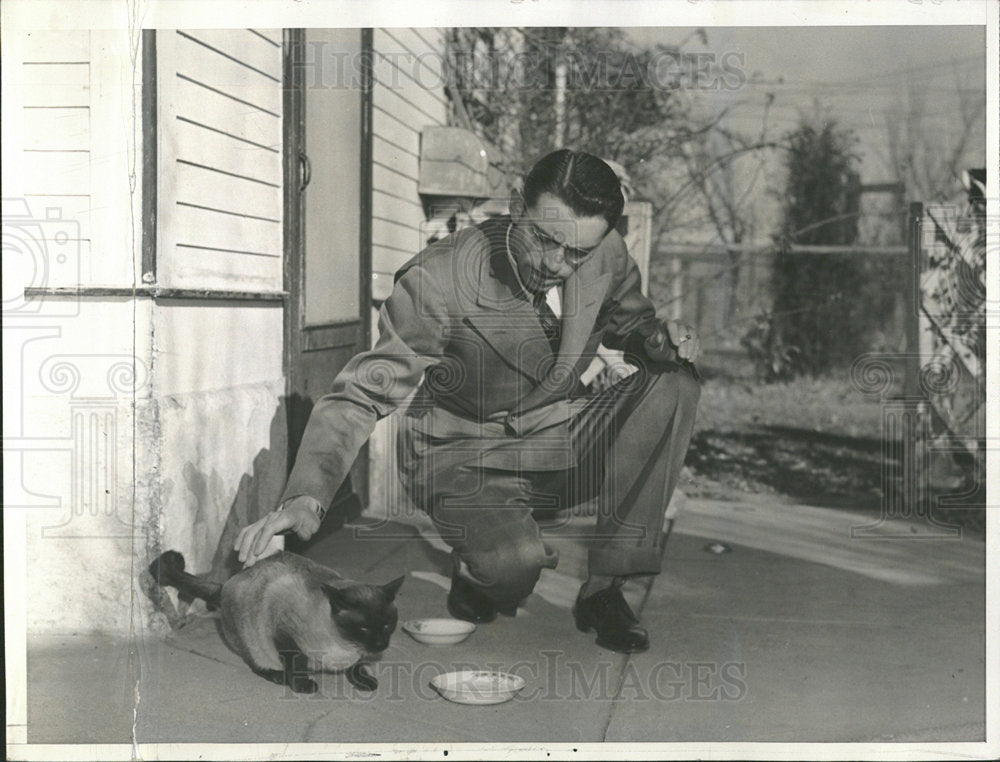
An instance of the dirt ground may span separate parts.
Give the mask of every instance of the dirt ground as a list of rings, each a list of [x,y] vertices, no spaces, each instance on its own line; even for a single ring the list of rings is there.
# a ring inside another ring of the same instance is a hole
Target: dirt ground
[[[822,379],[803,378],[792,382],[768,384],[731,376],[708,365],[694,434],[681,486],[687,495],[718,498],[735,497],[736,493],[781,494],[812,505],[861,510],[878,509],[890,491],[901,484],[897,442],[887,442],[883,434],[883,403],[878,397],[864,394],[851,384],[849,372]],[[933,489],[927,503],[937,518],[981,534],[985,525],[984,484],[975,478],[970,465],[943,455],[932,463]]]

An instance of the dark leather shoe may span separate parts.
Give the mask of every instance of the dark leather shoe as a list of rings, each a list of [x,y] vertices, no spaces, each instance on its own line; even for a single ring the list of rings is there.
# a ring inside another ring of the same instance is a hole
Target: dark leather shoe
[[[447,600],[447,608],[453,617],[474,623],[487,623],[493,621],[497,615],[497,606],[491,599],[469,582],[456,574],[453,574],[451,588]]]
[[[597,593],[582,599],[578,597],[573,611],[577,627],[582,632],[596,631],[598,636],[596,641],[599,646],[621,653],[638,653],[647,650],[650,644],[647,631],[639,626],[639,621],[625,600],[620,590],[619,582]]]

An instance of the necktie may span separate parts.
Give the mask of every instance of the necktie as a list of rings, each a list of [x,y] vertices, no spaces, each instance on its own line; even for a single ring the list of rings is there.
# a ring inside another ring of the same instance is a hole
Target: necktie
[[[543,330],[551,346],[554,353],[558,353],[560,342],[560,321],[548,303],[545,293],[535,294],[534,305],[537,313]]]

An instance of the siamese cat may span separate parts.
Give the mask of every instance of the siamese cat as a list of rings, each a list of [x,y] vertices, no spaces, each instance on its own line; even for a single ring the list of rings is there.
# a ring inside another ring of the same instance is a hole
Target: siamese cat
[[[150,565],[149,572],[158,585],[175,587],[184,597],[201,598],[211,607],[220,608],[223,633],[228,643],[256,673],[273,682],[289,686],[295,692],[314,693],[318,684],[304,673],[345,672],[348,679],[359,690],[374,691],[378,684],[365,663],[376,658],[387,648],[398,619],[394,598],[404,580],[403,576],[383,586],[357,583],[343,578],[335,571],[293,553],[283,552],[267,557],[235,574],[222,585],[185,572],[182,554],[168,550]]]

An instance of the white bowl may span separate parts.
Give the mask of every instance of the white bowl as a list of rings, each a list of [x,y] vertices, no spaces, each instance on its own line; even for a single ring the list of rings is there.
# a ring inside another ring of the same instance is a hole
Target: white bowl
[[[456,703],[482,705],[503,703],[512,699],[525,685],[525,680],[519,676],[493,671],[461,671],[439,674],[431,680],[431,686],[445,698]]]
[[[446,618],[431,618],[427,619],[407,620],[402,626],[407,633],[420,642],[435,645],[449,645],[461,642],[476,630],[476,625],[462,620]]]

